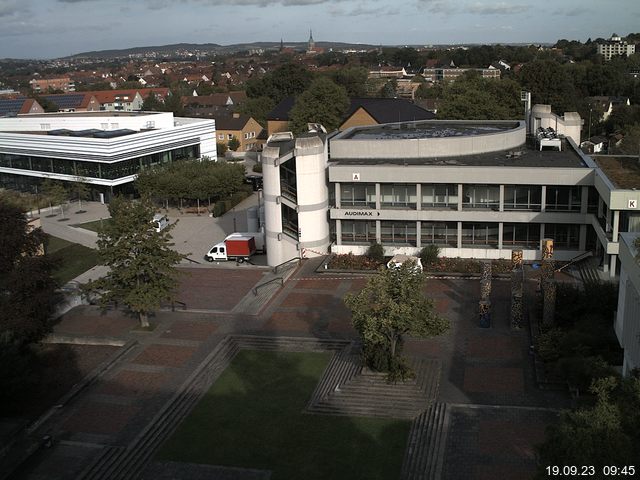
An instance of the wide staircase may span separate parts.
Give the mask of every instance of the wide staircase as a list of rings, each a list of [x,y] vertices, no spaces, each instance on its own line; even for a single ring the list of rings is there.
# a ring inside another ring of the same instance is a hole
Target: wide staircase
[[[434,403],[413,421],[404,458],[401,476],[401,480],[436,480],[441,478],[447,427],[446,421],[447,417],[447,403]]]
[[[438,360],[428,359],[412,360],[411,365],[416,377],[409,381],[389,384],[385,374],[370,371],[362,367],[358,355],[345,349],[334,357],[328,366],[307,407],[307,411],[322,414],[415,419],[434,402],[438,392],[441,366]]]

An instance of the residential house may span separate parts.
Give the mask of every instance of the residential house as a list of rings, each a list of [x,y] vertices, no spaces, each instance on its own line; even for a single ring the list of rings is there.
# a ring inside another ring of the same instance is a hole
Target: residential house
[[[36,93],[46,93],[52,90],[60,90],[66,93],[75,91],[75,84],[70,77],[58,77],[60,78],[37,79],[33,79],[29,81],[32,90]]]
[[[263,129],[258,122],[249,116],[234,113],[230,115],[219,116],[215,118],[216,124],[216,128],[217,142],[228,144],[234,137],[240,142],[237,152],[256,151],[263,142],[258,138]]]
[[[246,93],[243,91],[234,91],[236,92],[220,93],[203,96],[188,96],[182,97],[182,103],[185,108],[185,114],[188,116],[203,117],[216,117],[224,114],[229,115],[232,113],[233,109],[246,101]]]
[[[44,113],[44,110],[40,104],[35,100],[31,98],[19,97],[15,98],[0,99],[0,117],[14,117],[18,115],[27,114]]]
[[[630,100],[628,97],[610,96],[596,96],[592,97],[588,97],[587,100],[591,109],[603,113],[598,119],[594,118],[593,120],[603,121],[607,120],[615,108],[622,106],[630,106]]]
[[[435,118],[434,114],[404,99],[390,98],[352,98],[348,109],[341,124],[338,129],[341,131],[351,127],[358,126],[376,125],[386,123],[410,121],[427,120]],[[267,129],[269,135],[289,130],[289,113],[295,102],[294,97],[287,97],[276,106],[267,116]]]
[[[77,92],[73,93],[42,95],[39,97],[47,100],[57,106],[59,112],[75,112],[98,111],[100,110],[100,104],[93,94],[85,92]]]

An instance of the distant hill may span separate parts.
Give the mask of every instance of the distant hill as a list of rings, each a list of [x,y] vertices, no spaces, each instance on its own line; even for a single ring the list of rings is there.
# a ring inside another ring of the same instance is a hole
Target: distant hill
[[[253,42],[251,43],[246,43],[227,45],[221,45],[213,43],[197,44],[187,43],[183,43],[159,46],[154,46],[136,47],[125,49],[116,49],[84,52],[72,55],[64,58],[110,58],[127,57],[131,55],[142,55],[156,52],[155,53],[159,55],[174,55],[180,51],[223,54],[236,52],[253,49],[276,49],[280,47],[280,42]],[[329,50],[330,48],[342,50],[343,49],[372,49],[378,47],[373,45],[335,42],[316,42],[316,46]],[[288,42],[284,45],[291,48],[302,49],[307,47],[307,42]]]

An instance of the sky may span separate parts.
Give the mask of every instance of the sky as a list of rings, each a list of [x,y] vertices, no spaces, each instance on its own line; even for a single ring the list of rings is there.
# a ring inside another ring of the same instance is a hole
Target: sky
[[[507,1],[443,0],[0,0],[0,58],[55,58],[88,51],[181,43],[217,43],[222,45],[258,41],[305,42],[312,28],[315,41],[336,41],[381,45],[411,45],[489,43],[552,43],[562,38],[584,41],[588,38],[609,37],[613,32],[623,35],[640,31],[640,0],[511,0]]]

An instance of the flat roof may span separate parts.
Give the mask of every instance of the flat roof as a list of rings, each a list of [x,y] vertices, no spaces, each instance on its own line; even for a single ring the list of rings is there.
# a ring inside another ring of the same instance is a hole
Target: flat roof
[[[368,140],[408,139],[445,138],[450,137],[473,136],[504,132],[519,127],[519,122],[468,122],[450,122],[443,121],[427,121],[398,123],[369,127],[357,127],[339,139]]]
[[[156,115],[167,112],[132,111],[112,111],[102,110],[100,111],[65,112],[40,113],[19,115],[17,118],[37,118],[60,117],[130,117],[152,115]]]
[[[572,147],[566,139],[561,139],[562,150],[549,149],[539,150],[535,147],[533,138],[527,138],[527,144],[522,145],[520,149],[511,149],[479,154],[444,157],[409,158],[405,159],[399,158],[386,159],[382,158],[352,158],[342,159],[331,156],[330,163],[340,165],[401,165],[450,166],[489,166],[559,168],[589,168],[581,157]]]
[[[623,189],[640,189],[640,158],[637,156],[606,156],[592,155],[592,157],[608,178],[612,182],[616,188]]]

